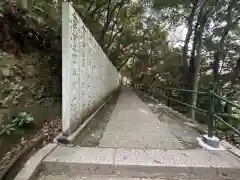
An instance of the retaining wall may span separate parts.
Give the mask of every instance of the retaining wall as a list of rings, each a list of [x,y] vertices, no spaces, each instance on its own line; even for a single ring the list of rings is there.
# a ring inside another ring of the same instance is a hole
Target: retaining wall
[[[95,106],[115,89],[119,86],[119,73],[98,44],[70,3],[64,2],[62,5],[62,74],[63,78],[62,85],[62,110],[63,132],[71,133],[79,126],[84,118],[92,111]]]

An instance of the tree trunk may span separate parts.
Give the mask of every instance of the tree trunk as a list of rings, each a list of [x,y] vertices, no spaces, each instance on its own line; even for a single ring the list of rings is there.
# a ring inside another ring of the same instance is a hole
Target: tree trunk
[[[207,21],[207,12],[203,9],[205,9],[206,1],[202,1],[202,5],[199,13],[197,22],[195,28],[195,34],[194,38],[193,47],[191,55],[191,59],[189,68],[190,88],[193,91],[197,91],[198,89],[199,75],[201,63],[201,56],[202,42],[202,38],[204,30],[205,25]],[[190,105],[196,107],[197,103],[197,98],[198,94],[196,93],[191,93],[190,100]],[[195,119],[195,109],[191,108],[190,110],[190,114],[192,119]]]
[[[88,10],[87,10],[89,13],[94,4],[94,0],[92,0],[88,7]]]
[[[196,12],[197,7],[198,3],[198,0],[196,0],[193,2],[193,6],[191,10],[191,14],[190,12],[188,19],[187,17],[187,28],[188,28],[184,43],[183,51],[182,62],[181,61],[182,65],[183,73],[188,74],[186,73],[185,73],[188,68],[188,62],[187,57],[188,51],[188,47],[193,31],[193,23]]]
[[[199,31],[199,39],[198,44],[197,51],[194,63],[193,71],[192,76],[192,83],[191,81],[192,89],[190,90],[194,91],[198,91],[198,84],[200,77],[199,75],[201,63],[201,57],[202,41],[202,35],[204,27],[205,24],[203,24]],[[196,107],[197,103],[197,99],[198,95],[197,93],[192,93],[191,98],[190,105]],[[191,117],[194,121],[195,119],[195,109],[191,108]]]

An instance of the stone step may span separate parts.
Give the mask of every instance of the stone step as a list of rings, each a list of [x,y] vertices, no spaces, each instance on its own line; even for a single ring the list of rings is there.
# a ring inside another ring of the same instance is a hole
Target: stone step
[[[151,180],[148,178],[133,178],[119,177],[103,176],[73,176],[72,177],[67,175],[47,175],[45,176],[44,175],[40,176],[37,180]],[[154,179],[157,180],[165,180],[163,179]]]
[[[59,175],[42,175],[36,180],[184,180],[186,179],[182,179],[172,178],[173,179],[165,178],[135,178],[123,177],[105,176],[77,176]],[[201,179],[197,177],[189,179],[190,180],[212,180],[208,178],[206,179]],[[215,178],[214,180],[216,180]]]
[[[149,178],[163,178],[194,179],[195,177],[203,179],[230,179],[228,178],[237,179],[240,175],[240,161],[238,158],[227,151],[207,151],[202,149],[190,150],[171,150],[149,149],[135,149],[113,148],[97,148],[75,147],[67,147],[61,146],[56,148],[53,152],[42,161],[42,169],[45,175],[56,175],[67,174],[68,176],[101,175],[124,177]]]

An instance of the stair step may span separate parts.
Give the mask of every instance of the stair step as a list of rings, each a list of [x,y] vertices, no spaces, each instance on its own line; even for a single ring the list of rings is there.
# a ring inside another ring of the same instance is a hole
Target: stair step
[[[123,177],[105,176],[77,176],[59,175],[42,175],[36,180],[185,180],[187,179],[175,178],[170,179],[168,178],[135,178]],[[204,179],[197,177],[192,177],[186,180],[215,180],[217,179],[208,178]]]
[[[149,178],[145,179],[147,178],[129,178],[119,177],[103,176],[84,176],[82,177],[78,176],[74,176],[70,177],[67,175],[49,175],[45,176],[43,175],[37,180],[150,180]],[[163,179],[154,179],[157,180],[165,180]]]
[[[226,180],[225,178],[219,179],[209,177],[203,178],[195,176],[196,177],[192,176],[187,178],[175,177],[171,178],[165,177],[167,178],[161,177],[143,178],[125,177],[107,176],[77,176],[59,175],[42,175],[38,177],[37,180]],[[231,180],[235,180],[233,179],[228,179]]]
[[[178,177],[178,179],[183,178],[189,178],[189,176],[205,178],[209,179],[211,177],[216,179],[221,178],[225,179],[228,178],[235,178],[240,177],[240,161],[238,158],[227,151],[207,151],[202,149],[188,150],[165,150],[167,151],[156,149],[135,149],[113,148],[96,148],[74,147],[68,147],[60,146],[55,149],[48,157],[43,160],[42,167],[45,174],[52,175],[66,174],[71,176],[80,175],[112,175],[122,177],[144,177],[148,178],[152,177],[165,178],[165,177],[172,178]]]

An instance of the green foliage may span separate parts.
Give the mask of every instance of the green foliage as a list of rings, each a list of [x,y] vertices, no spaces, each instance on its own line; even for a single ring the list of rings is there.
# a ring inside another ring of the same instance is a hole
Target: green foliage
[[[32,114],[25,112],[20,112],[16,117],[14,116],[9,124],[1,124],[0,127],[0,136],[3,135],[9,135],[13,133],[15,131],[24,127],[24,125],[28,124],[32,124],[34,122],[34,118],[33,118]]]
[[[28,113],[24,112],[22,112],[18,114],[17,117],[16,117],[12,120],[12,124],[13,124],[18,127],[20,128],[21,127],[26,124],[28,124],[33,123],[34,119],[32,115]]]
[[[234,108],[233,109],[233,114],[232,115],[234,119],[239,121],[240,124],[240,109]]]
[[[0,127],[0,136],[4,135],[6,135],[4,134],[9,135],[13,132],[17,130],[15,124],[9,124],[5,125],[1,124]]]

